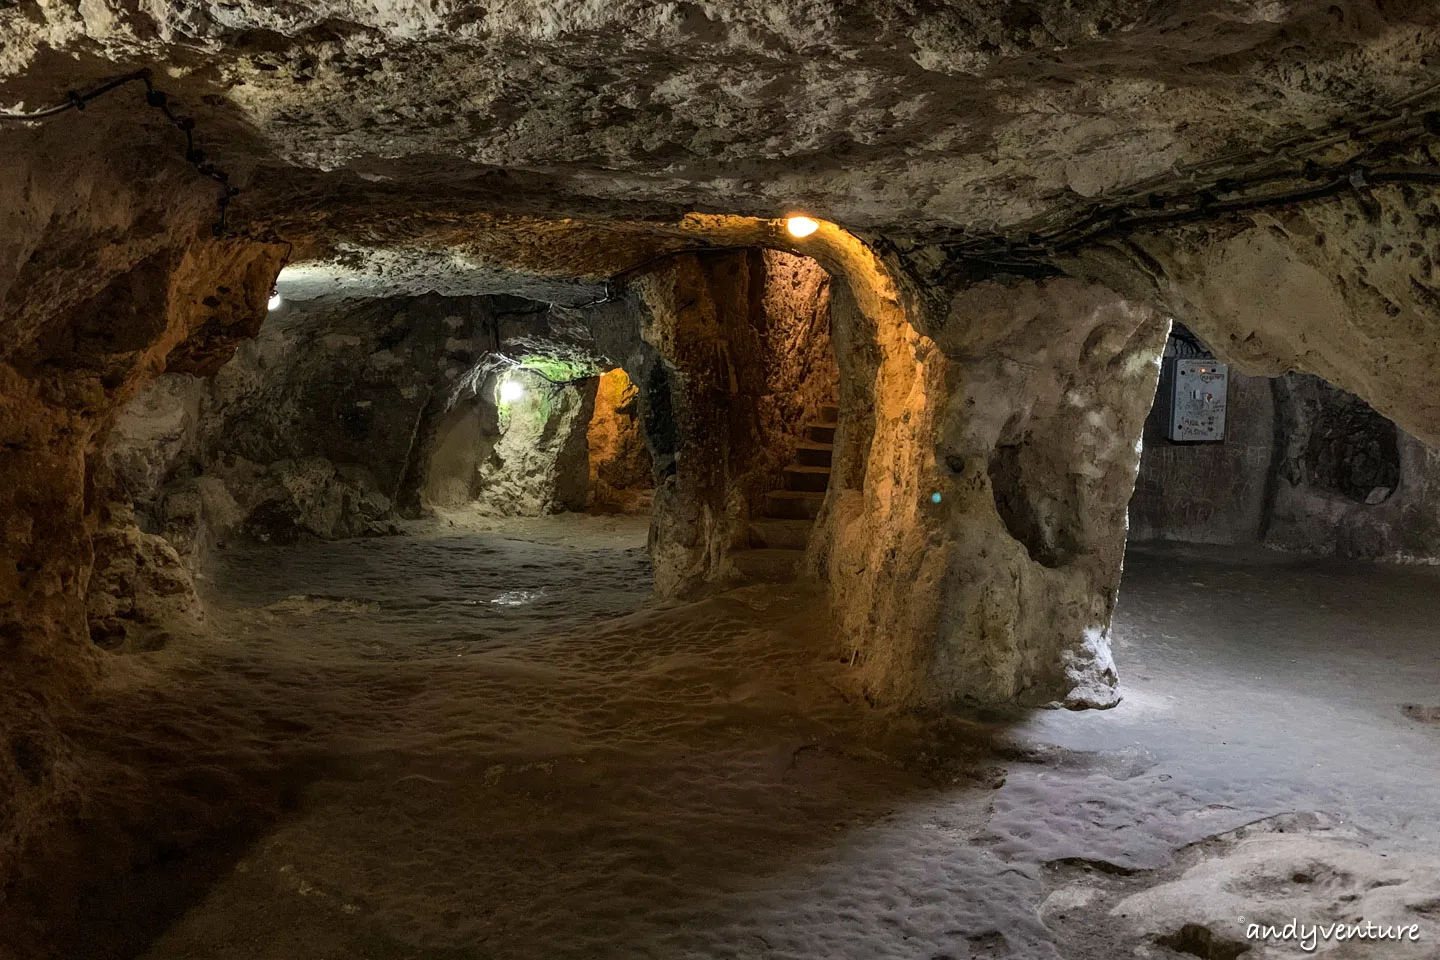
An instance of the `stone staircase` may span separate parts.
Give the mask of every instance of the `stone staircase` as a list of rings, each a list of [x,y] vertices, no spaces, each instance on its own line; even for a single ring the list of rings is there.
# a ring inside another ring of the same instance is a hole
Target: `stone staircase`
[[[820,421],[806,425],[793,462],[784,468],[784,487],[766,494],[761,517],[752,520],[749,530],[749,549],[733,551],[730,558],[749,580],[774,582],[792,579],[805,550],[813,522],[823,503],[830,478],[835,429],[838,421],[838,406],[828,403],[820,408]]]

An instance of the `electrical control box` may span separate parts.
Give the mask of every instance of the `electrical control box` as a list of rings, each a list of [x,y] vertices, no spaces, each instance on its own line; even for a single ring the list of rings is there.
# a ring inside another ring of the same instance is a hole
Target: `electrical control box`
[[[1168,382],[1169,413],[1167,435],[1172,442],[1211,442],[1224,440],[1228,379],[1228,365],[1206,358],[1166,357],[1162,366],[1162,378]]]

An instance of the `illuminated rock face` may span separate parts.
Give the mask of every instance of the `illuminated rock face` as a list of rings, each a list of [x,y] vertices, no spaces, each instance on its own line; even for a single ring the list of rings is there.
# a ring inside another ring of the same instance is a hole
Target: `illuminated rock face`
[[[137,506],[144,529],[161,533],[192,562],[200,562],[211,544],[234,537],[289,544],[301,537],[337,538],[384,532],[395,517],[415,512],[424,475],[426,442],[439,411],[488,346],[496,312],[487,298],[428,298],[287,300],[270,312],[262,331],[211,377],[167,373],[141,392],[117,417],[102,451],[108,495]]]
[[[597,376],[571,382],[552,383],[541,376],[521,370],[507,374],[508,382],[523,386],[524,392],[501,404],[502,430],[477,474],[477,501],[483,510],[506,516],[530,516],[585,509],[589,491],[589,463],[587,453],[587,427],[594,409]]]
[[[1139,436],[1151,403],[1168,322],[1151,307],[1123,300],[1106,288],[1060,279],[1005,288],[983,283],[956,295],[933,337],[952,360],[958,390],[948,396],[937,424],[936,490],[967,505],[944,525],[957,544],[944,573],[943,647],[935,664],[935,686],[981,701],[1061,702],[1070,707],[1109,706],[1118,700],[1107,635],[1119,585],[1126,530],[1126,512],[1140,455]],[[991,645],[970,642],[976,635],[994,637]]]
[[[1013,285],[981,284],[926,304],[913,303],[918,329],[892,315],[841,346],[841,426],[836,457],[841,484],[823,515],[824,538],[814,552],[867,682],[878,699],[937,703],[990,702],[1063,703],[1073,707],[1114,705],[1118,697],[1107,637],[1125,541],[1125,512],[1139,459],[1138,439],[1152,396],[1168,322],[1149,307],[1128,302],[1106,289],[1067,279]],[[847,401],[856,392],[869,394],[871,406]]]
[[[636,285],[646,310],[642,335],[658,356],[674,435],[673,455],[658,459],[651,539],[657,593],[675,595],[737,578],[732,553],[747,546],[751,519],[759,516],[765,494],[781,487],[781,475],[801,441],[806,423],[815,421],[835,389],[836,374],[830,343],[829,279],[816,263],[776,251],[758,251],[672,258]],[[642,397],[654,379],[642,380]]]
[[[589,504],[593,509],[622,512],[638,512],[648,508],[653,488],[653,466],[645,441],[639,390],[621,368],[617,367],[603,374],[598,381],[593,415],[586,429],[589,476]]]

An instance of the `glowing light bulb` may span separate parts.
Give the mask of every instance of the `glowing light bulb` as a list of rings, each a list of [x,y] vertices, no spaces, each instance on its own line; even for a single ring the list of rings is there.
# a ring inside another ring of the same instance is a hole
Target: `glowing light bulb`
[[[524,386],[520,383],[516,381],[507,379],[503,381],[500,386],[500,398],[503,403],[513,403],[521,399],[525,394]]]
[[[279,308],[284,301],[278,290],[273,290],[268,300],[267,309],[273,311]]]
[[[814,219],[803,216],[797,216],[786,219],[786,228],[790,235],[797,238],[802,238],[812,234],[819,228],[819,223]]]

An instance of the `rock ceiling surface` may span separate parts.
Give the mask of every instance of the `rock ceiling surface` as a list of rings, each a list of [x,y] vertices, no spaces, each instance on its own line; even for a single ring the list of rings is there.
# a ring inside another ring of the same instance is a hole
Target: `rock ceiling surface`
[[[263,195],[343,185],[351,197],[458,197],[483,186],[490,206],[564,213],[668,216],[695,209],[769,217],[800,208],[855,228],[888,230],[997,229],[1193,162],[1329,125],[1436,82],[1440,5],[1426,0],[756,0],[654,3],[631,0],[306,0],[299,2],[156,0],[29,0],[0,4],[0,106],[15,110],[54,102],[67,89],[146,65],[196,120],[208,152]],[[141,109],[133,92],[117,95],[103,110]]]

